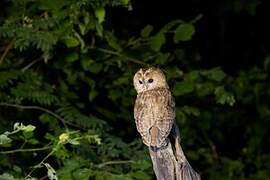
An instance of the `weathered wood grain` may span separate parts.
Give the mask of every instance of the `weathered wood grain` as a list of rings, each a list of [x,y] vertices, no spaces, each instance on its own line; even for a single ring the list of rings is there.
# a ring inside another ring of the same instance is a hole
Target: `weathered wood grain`
[[[165,147],[156,149],[150,148],[149,149],[150,155],[152,160],[154,172],[155,172],[157,180],[199,180],[201,179],[199,174],[195,171],[193,169],[187,160],[181,147],[180,142],[180,135],[179,130],[176,124],[174,124],[169,138],[168,145]]]

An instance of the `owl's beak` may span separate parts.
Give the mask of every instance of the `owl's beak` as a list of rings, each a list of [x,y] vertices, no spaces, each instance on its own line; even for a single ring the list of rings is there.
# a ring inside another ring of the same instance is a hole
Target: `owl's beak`
[[[143,87],[146,91],[148,88],[148,84],[146,80],[143,80]]]

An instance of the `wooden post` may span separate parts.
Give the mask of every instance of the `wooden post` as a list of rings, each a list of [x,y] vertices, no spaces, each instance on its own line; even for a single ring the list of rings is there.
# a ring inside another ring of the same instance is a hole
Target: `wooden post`
[[[166,147],[158,148],[160,149],[155,149],[149,148],[149,150],[153,165],[153,168],[157,178],[157,180],[199,180],[201,179],[199,174],[193,170],[193,169],[187,160],[181,147],[180,142],[180,135],[179,130],[176,124],[174,124],[170,135],[168,139],[168,143]]]

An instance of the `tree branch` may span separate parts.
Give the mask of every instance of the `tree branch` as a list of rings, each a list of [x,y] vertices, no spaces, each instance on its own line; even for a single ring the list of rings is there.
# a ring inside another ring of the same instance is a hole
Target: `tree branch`
[[[4,106],[17,108],[22,109],[28,109],[32,110],[30,109],[34,110],[33,109],[42,111],[47,113],[51,115],[62,122],[65,128],[68,129],[67,125],[65,124],[69,124],[74,125],[68,122],[60,116],[57,114],[45,108],[37,106],[27,106],[15,104],[4,103],[0,103],[0,106]]]
[[[26,179],[30,178],[32,173],[36,170],[36,168],[42,165],[51,155],[55,152],[57,148],[54,148],[51,152],[44,157],[41,162],[34,166],[32,170],[23,178]]]
[[[22,69],[22,72],[24,72],[32,66],[37,63],[37,62],[42,60],[41,56],[40,58],[37,59],[33,61],[26,66]]]
[[[133,163],[135,162],[131,160],[123,161],[125,160],[121,160],[117,161],[110,161],[102,163],[97,165],[98,168],[101,168],[108,165],[119,164],[124,164]]]
[[[40,148],[23,149],[19,149],[4,151],[0,151],[0,154],[11,154],[21,152],[26,152],[41,151],[51,149],[51,147],[47,146]]]
[[[13,39],[13,41],[12,39],[10,43],[9,41],[9,43],[5,49],[3,54],[2,55],[0,59],[0,66],[2,64],[7,54],[12,47],[15,41],[15,39]]]
[[[96,50],[109,54],[114,55],[119,57],[124,58],[131,62],[142,65],[148,65],[148,64],[140,60],[133,58],[129,57],[118,52],[109,50],[107,49],[99,48],[95,48]]]

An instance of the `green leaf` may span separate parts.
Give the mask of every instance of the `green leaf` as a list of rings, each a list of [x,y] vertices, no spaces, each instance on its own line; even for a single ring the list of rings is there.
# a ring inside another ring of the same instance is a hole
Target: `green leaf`
[[[19,178],[16,178],[12,175],[8,173],[4,173],[0,175],[0,180],[19,180]]]
[[[12,138],[11,140],[7,135],[3,134],[1,134],[0,137],[0,145],[4,145],[8,144],[12,142]]]
[[[122,4],[124,5],[128,5],[130,1],[131,0],[122,0]]]
[[[149,161],[143,160],[139,160],[141,161],[137,161],[131,164],[132,169],[135,170],[144,170],[152,168],[151,167],[151,163]]]
[[[223,80],[226,76],[226,75],[221,68],[217,67],[219,68],[213,68],[213,69],[202,72],[202,74],[206,76],[208,79],[213,80],[219,82]]]
[[[182,110],[176,109],[176,118],[177,122],[183,125],[186,123],[187,119],[186,115]]]
[[[81,24],[80,22],[79,26],[80,32],[82,35],[85,35],[87,31],[85,30],[87,29],[85,24]]]
[[[141,32],[141,36],[144,38],[149,37],[149,36],[153,29],[153,26],[149,25],[148,25],[144,27]]]
[[[24,126],[20,129],[25,132],[30,132],[34,131],[36,127],[32,125],[26,125],[28,126]]]
[[[175,66],[171,67],[169,67],[165,69],[166,75],[168,79],[182,78],[184,74],[182,70],[181,70]]]
[[[77,52],[73,52],[68,54],[67,54],[65,58],[68,62],[73,62],[78,60],[79,58],[79,54]]]
[[[160,51],[160,50],[162,46],[166,41],[166,39],[164,33],[158,33],[150,39],[149,42],[151,49],[153,49],[155,51]]]
[[[201,97],[206,96],[212,94],[214,90],[214,86],[213,83],[207,82],[203,83],[197,83],[196,86],[196,91],[198,95],[199,96]]]
[[[104,8],[105,7],[102,7],[95,9],[95,15],[98,20],[98,24],[99,22],[100,24],[105,20],[105,16],[106,12]]]
[[[102,24],[98,23],[96,23],[96,27],[97,35],[101,37],[103,36],[103,28]]]
[[[98,94],[99,93],[95,90],[93,89],[89,92],[88,97],[90,102],[92,102]]]
[[[264,70],[265,70],[269,71],[270,67],[270,55],[268,55],[265,59],[263,65]]]
[[[89,178],[92,172],[88,169],[86,168],[82,168],[80,169],[79,169],[74,172],[73,173],[74,177],[76,177],[76,179],[83,180],[89,180]]]
[[[189,82],[177,82],[174,87],[173,90],[175,96],[180,96],[190,93],[194,90],[194,86],[195,87],[193,83]]]
[[[200,72],[196,70],[194,70],[184,75],[184,77],[185,81],[194,82],[196,82],[201,79]]]
[[[66,45],[66,46],[70,48],[71,47],[75,47],[79,45],[80,43],[78,39],[74,37],[68,36],[63,39],[63,40]]]
[[[226,104],[230,104],[228,105],[233,106],[235,102],[235,100],[233,94],[230,93],[225,90],[223,86],[219,86],[221,87],[217,87],[215,90],[216,100],[216,102],[223,105]]]
[[[72,139],[68,141],[70,144],[75,145],[79,145],[81,143],[76,139]]]
[[[29,143],[34,145],[39,143],[40,142],[36,139],[30,139],[26,141],[29,142]]]
[[[85,58],[84,58],[80,60],[81,65],[83,69],[83,70],[88,71],[90,68],[92,64],[93,62],[94,64],[94,60]]]
[[[23,135],[25,139],[29,139],[33,137],[34,133],[30,131],[23,131]]]
[[[252,16],[255,16],[257,11],[258,2],[256,1],[252,1],[254,2],[248,2],[246,6],[246,8],[247,12]]]
[[[47,169],[47,174],[49,179],[52,180],[58,180],[58,177],[56,176],[56,172],[53,167],[49,164],[48,163],[44,163],[44,164]]]
[[[156,64],[162,65],[166,63],[168,60],[170,56],[170,53],[164,53],[166,54],[161,53],[157,58],[155,62],[156,62]]]
[[[152,178],[150,175],[145,172],[141,171],[135,171],[137,172],[132,172],[128,174],[132,177],[134,177],[134,179],[149,180],[153,179]]]
[[[93,73],[97,74],[98,73],[102,70],[103,65],[100,63],[92,63],[88,70]]]
[[[28,125],[26,126],[21,123],[16,122],[14,125],[14,129],[13,127],[14,131],[19,130],[26,132],[30,132],[34,131],[36,127],[32,125]]]
[[[186,114],[196,116],[196,117],[200,116],[200,110],[198,108],[190,106],[185,106],[182,108],[182,112],[183,110]]]
[[[110,46],[111,47],[116,50],[119,51],[123,50],[122,49],[116,38],[113,33],[110,32],[106,32],[105,35],[105,37],[107,41]]]
[[[177,43],[180,41],[186,41],[191,40],[193,35],[194,35],[195,31],[195,29],[193,25],[192,24],[184,23],[185,24],[181,24],[176,28],[174,36],[174,42]]]

